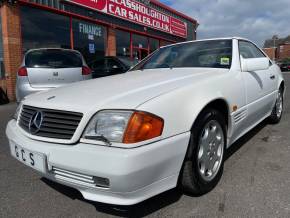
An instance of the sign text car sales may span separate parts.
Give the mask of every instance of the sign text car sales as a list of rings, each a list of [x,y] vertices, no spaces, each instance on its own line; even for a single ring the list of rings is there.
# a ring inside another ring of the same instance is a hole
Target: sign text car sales
[[[159,29],[164,30],[162,31],[170,32],[170,17],[139,3],[129,0],[109,0],[108,9],[109,13],[132,21]]]
[[[123,19],[127,20],[156,29],[182,37],[186,38],[187,34],[187,27],[186,23],[178,19],[177,19],[153,9],[146,5],[136,1],[132,0],[70,0],[70,2],[90,8],[96,10],[101,11],[104,13],[119,17]]]

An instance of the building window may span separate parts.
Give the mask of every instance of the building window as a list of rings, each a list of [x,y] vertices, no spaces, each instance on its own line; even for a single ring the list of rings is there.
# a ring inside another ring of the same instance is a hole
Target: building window
[[[21,9],[21,21],[23,49],[24,53],[30,49],[37,48],[70,48],[70,18],[68,17],[41,10],[29,7],[24,7],[24,5]]]
[[[161,40],[160,42],[160,46],[166,46],[172,44],[172,43],[167,41]]]
[[[92,23],[86,22],[81,20],[73,19],[72,25],[73,29],[74,49],[80,51],[83,55],[88,65],[97,59],[98,59],[105,56],[105,50],[107,42],[107,32],[105,27]]]
[[[136,34],[132,34],[133,42],[133,47],[138,48],[148,49],[148,38],[145,36],[138,35]]]
[[[120,30],[116,30],[116,55],[119,56],[125,56],[130,57],[131,53],[130,52],[130,34],[129,32],[125,32]]]
[[[149,48],[150,52],[149,50],[150,53],[153,52],[159,48],[159,40],[151,38],[149,40]]]
[[[132,38],[133,48],[132,54],[133,58],[139,61],[140,61],[146,57],[149,53],[148,45],[149,47],[148,40],[149,42],[148,37],[135,34],[132,34]]]

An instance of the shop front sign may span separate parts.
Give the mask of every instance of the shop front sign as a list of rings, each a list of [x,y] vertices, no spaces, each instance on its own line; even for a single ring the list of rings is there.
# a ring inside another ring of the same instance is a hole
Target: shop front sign
[[[187,38],[187,26],[186,22],[163,13],[148,6],[148,4],[144,4],[133,0],[67,0],[70,2],[76,4],[95,10],[114,16],[136,23],[156,29],[170,34],[176,35],[180,37]],[[146,3],[151,3],[147,0]]]

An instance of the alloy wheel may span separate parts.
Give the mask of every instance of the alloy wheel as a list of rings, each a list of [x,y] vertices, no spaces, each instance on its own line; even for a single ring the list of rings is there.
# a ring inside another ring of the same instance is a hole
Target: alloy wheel
[[[281,91],[279,91],[278,94],[275,107],[276,107],[276,112],[277,118],[280,118],[282,114],[283,110],[283,99]]]
[[[223,130],[220,124],[215,120],[211,120],[206,124],[201,133],[198,146],[198,166],[199,172],[202,178],[206,181],[210,181],[215,178],[220,168],[221,164],[223,160],[224,148],[224,137]]]

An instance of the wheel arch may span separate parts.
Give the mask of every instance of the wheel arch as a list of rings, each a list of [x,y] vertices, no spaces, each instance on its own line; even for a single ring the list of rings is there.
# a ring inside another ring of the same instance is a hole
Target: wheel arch
[[[231,128],[230,109],[229,105],[230,105],[227,100],[221,97],[217,97],[219,98],[212,99],[211,101],[207,101],[202,108],[197,114],[198,114],[192,124],[191,129],[191,133],[193,129],[197,124],[199,118],[204,111],[208,109],[213,109],[219,111],[223,116],[225,118],[226,128],[227,133],[228,133],[230,128]],[[178,182],[179,185],[184,185],[183,176],[188,174],[183,174],[185,169],[186,172],[187,167],[186,163],[189,163],[192,157],[194,151],[194,147],[192,146],[191,145],[191,141],[195,139],[193,139],[193,134],[191,134],[190,139],[190,141],[187,147],[187,149],[180,172]],[[225,143],[227,143],[227,135],[225,138]]]
[[[214,109],[218,111],[222,114],[225,119],[225,121],[227,125],[227,131],[228,133],[231,128],[230,115],[230,110],[229,103],[223,98],[217,98],[212,100],[203,107],[202,108],[199,112],[191,127],[191,131],[197,123],[198,118],[203,111],[209,108]]]

